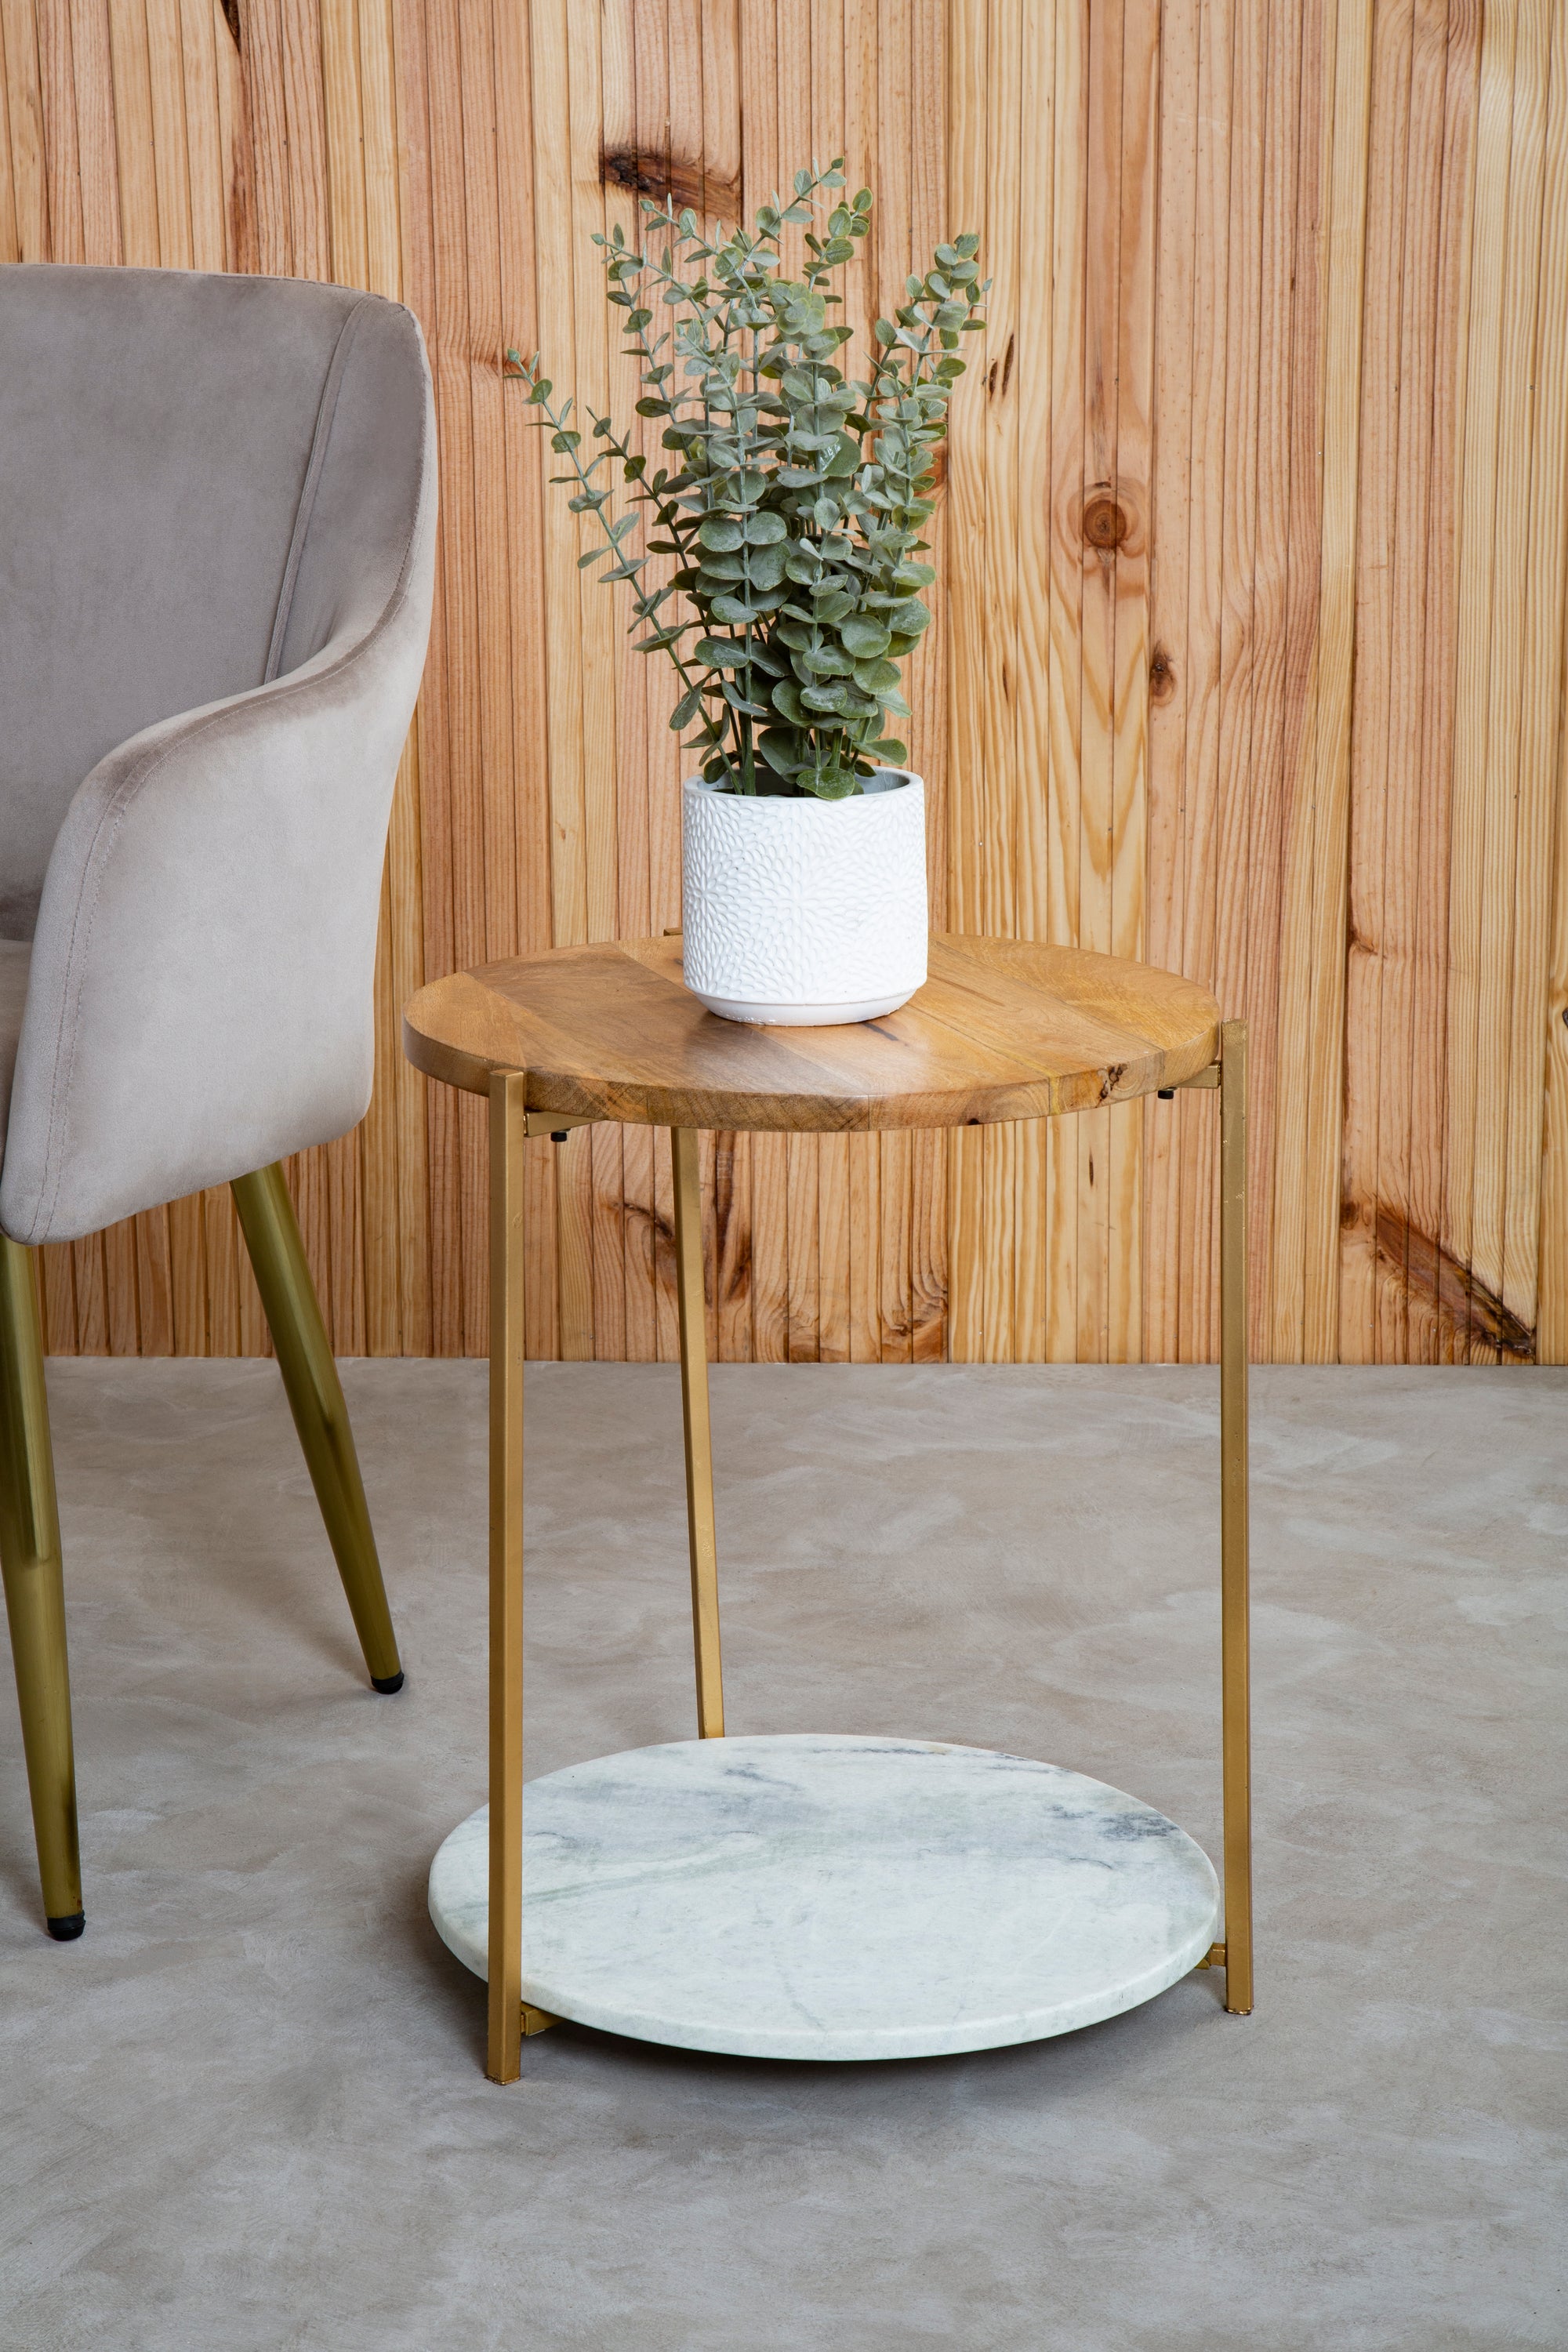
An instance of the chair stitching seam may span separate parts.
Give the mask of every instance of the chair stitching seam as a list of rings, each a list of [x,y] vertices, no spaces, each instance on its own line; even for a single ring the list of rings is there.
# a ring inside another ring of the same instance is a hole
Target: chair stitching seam
[[[271,683],[279,675],[297,582],[331,436],[353,331],[370,298],[363,295],[344,317],[323,381],[306,471],[300,491],[263,676],[262,684]]]

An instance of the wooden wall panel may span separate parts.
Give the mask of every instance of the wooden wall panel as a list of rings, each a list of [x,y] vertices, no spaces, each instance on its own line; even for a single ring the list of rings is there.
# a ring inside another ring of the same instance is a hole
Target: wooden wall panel
[[[627,649],[622,609],[575,565],[579,537],[500,370],[505,346],[542,347],[556,382],[626,410],[636,392],[605,317],[591,235],[671,186],[711,220],[753,206],[802,160],[842,149],[879,203],[852,302],[868,319],[944,233],[977,229],[994,281],[986,335],[974,339],[931,537],[944,584],[911,686],[913,756],[929,781],[933,919],[1145,956],[1203,978],[1254,1025],[1254,1349],[1284,1360],[1568,1360],[1568,861],[1563,729],[1568,521],[1568,10],[1548,0],[0,0],[0,258],[276,270],[398,293],[425,324],[437,383],[444,517],[432,655],[394,807],[376,978],[376,1096],[363,1129],[289,1171],[324,1305],[343,1351],[473,1353],[487,1344],[482,1112],[414,1076],[398,1052],[398,1005],[429,974],[522,948],[658,930],[679,921],[679,768],[662,675]],[[1205,1359],[1215,1348],[1213,1105],[1192,1097],[1064,1124],[940,1138],[711,1139],[702,1156],[714,1349],[752,1360]],[[530,1352],[668,1360],[674,1351],[670,1175],[665,1138],[608,1129],[530,1149]],[[56,1350],[221,1353],[265,1347],[259,1307],[224,1191],[44,1256],[42,1295]]]

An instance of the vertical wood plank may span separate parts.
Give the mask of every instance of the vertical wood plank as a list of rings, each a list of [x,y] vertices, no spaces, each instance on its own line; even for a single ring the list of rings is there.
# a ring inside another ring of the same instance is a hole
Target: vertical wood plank
[[[947,736],[946,856],[949,923],[959,932],[978,933],[985,929],[984,881],[986,745],[984,730],[990,685],[983,592],[985,571],[973,558],[984,545],[989,428],[985,400],[994,367],[1001,376],[993,328],[968,340],[966,401],[954,406],[947,448],[944,504],[950,540],[968,551],[966,565],[949,572],[946,637]],[[984,0],[966,0],[948,12],[947,81],[955,97],[948,116],[947,183],[953,215],[982,237],[983,267],[992,269],[984,121],[992,86],[988,10]],[[984,1352],[981,1187],[984,1146],[981,1135],[967,1132],[954,1138],[945,1161],[949,1174],[950,1349],[956,1360],[979,1360]]]
[[[1288,1360],[1331,1360],[1336,1345],[1351,708],[1353,661],[1358,439],[1371,65],[1370,14],[1354,0],[1339,0],[1333,11],[1331,101],[1325,110],[1323,137],[1328,205],[1322,331],[1322,460],[1321,582],[1301,775],[1288,842],[1281,970],[1274,1318],[1276,1345]]]
[[[1086,447],[1082,396],[1084,376],[1089,130],[1086,10],[1079,4],[1057,11],[1054,50],[1050,384],[1051,437],[1049,633],[1047,938],[1059,945],[1081,940],[1082,742],[1084,734],[1082,495]],[[1054,1360],[1075,1360],[1081,1335],[1079,1241],[1079,1140],[1076,1131],[1053,1121],[1046,1132],[1047,1354]]]
[[[1148,960],[1163,970],[1181,967],[1187,682],[1186,624],[1198,139],[1198,0],[1166,0],[1160,66],[1160,170],[1154,340],[1159,357],[1152,427],[1150,520],[1150,693],[1146,848],[1145,939]],[[1178,1116],[1187,1106],[1155,1102],[1145,1110],[1143,1251],[1144,1355],[1152,1361],[1173,1361],[1179,1357],[1183,1269],[1180,1254]]]
[[[1508,1122],[1502,1294],[1504,1305],[1535,1331],[1537,1359],[1554,1361],[1563,1352],[1563,1306],[1560,1194],[1547,1202],[1541,1171],[1549,1144],[1551,1096],[1561,1089],[1565,1030],[1556,993],[1557,940],[1551,883],[1554,846],[1562,835],[1565,580],[1568,548],[1568,23],[1561,7],[1549,12],[1542,98],[1544,149],[1535,331],[1536,395],[1521,697],[1515,926],[1508,971],[1510,1034],[1505,1100]],[[1543,1106],[1539,1075],[1544,1061],[1547,1097]]]
[[[1253,664],[1247,963],[1242,1003],[1249,1024],[1248,1286],[1252,1350],[1265,1357],[1272,1309],[1273,1223],[1272,1148],[1277,1096],[1274,1079],[1279,1017],[1279,975],[1286,819],[1299,763],[1305,660],[1295,650],[1310,642],[1309,598],[1315,606],[1317,520],[1315,331],[1317,271],[1316,134],[1306,95],[1318,87],[1321,11],[1276,10],[1269,16],[1259,249],[1256,521],[1252,588]],[[1296,390],[1312,386],[1304,410]],[[1184,1106],[1191,1125],[1199,1105]],[[1299,223],[1310,241],[1303,252]]]
[[[1516,47],[1510,187],[1493,616],[1488,725],[1489,764],[1483,887],[1471,1269],[1474,1286],[1501,1304],[1495,1341],[1500,1359],[1535,1351],[1537,1199],[1545,1041],[1542,1018],[1549,904],[1550,824],[1560,703],[1563,508],[1562,247],[1553,242],[1557,284],[1543,278],[1542,206],[1554,8],[1536,0],[1520,8]]]
[[[5,152],[0,160],[5,185],[0,224],[7,260],[37,261],[56,257],[50,222],[48,159],[53,144],[47,130],[40,73],[38,27],[32,0],[0,0],[0,66],[4,78]]]
[[[1356,683],[1351,755],[1342,1210],[1340,1237],[1339,1350],[1346,1361],[1375,1361],[1379,1340],[1378,1221],[1384,1139],[1381,1119],[1385,1021],[1394,1013],[1387,918],[1392,850],[1398,851],[1402,777],[1393,771],[1395,566],[1399,536],[1400,446],[1406,193],[1414,31],[1414,6],[1398,0],[1376,17],[1373,52],[1363,405],[1361,421],[1355,639]]]

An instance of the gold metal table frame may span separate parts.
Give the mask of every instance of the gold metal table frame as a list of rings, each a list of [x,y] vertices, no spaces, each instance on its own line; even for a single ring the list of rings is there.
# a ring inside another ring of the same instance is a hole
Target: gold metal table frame
[[[426,990],[410,1004],[405,1033],[410,1056],[431,1075],[488,1095],[490,1178],[489,1958],[487,2074],[499,2084],[519,2079],[522,2039],[556,2021],[522,2000],[522,1864],[524,1168],[526,1141],[638,1109],[650,1124],[649,1102],[695,1108],[703,1097],[700,1076],[682,1088],[657,1072],[631,1100],[606,1082],[547,1071],[542,1090],[579,1107],[529,1108],[530,1069],[504,1065],[510,980],[563,957],[617,951],[568,950],[458,975]],[[1080,1072],[1040,1081],[1010,1112],[1005,1088],[995,1094],[989,1118],[1070,1111],[1096,1101],[1196,1089],[1218,1092],[1220,1124],[1221,1465],[1221,1632],[1224,1937],[1197,1966],[1224,1968],[1226,2010],[1246,2015],[1253,2006],[1249,1727],[1247,1228],[1247,1026],[1227,1021],[1190,984],[1151,974],[1194,998],[1212,1016],[1201,1040],[1103,1071],[1099,1095],[1072,1091]],[[802,1115],[790,1120],[734,1116],[740,1098],[731,1091],[712,1107],[731,1114],[670,1126],[674,1174],[674,1219],[698,1727],[703,1739],[724,1735],[698,1147],[700,1126],[788,1125],[795,1130],[849,1124],[816,1112],[817,1098],[801,1095]],[[1057,961],[1126,976],[1144,969],[1057,950]],[[898,1124],[959,1124],[953,1117],[920,1118],[920,1097],[907,1097]],[[821,1038],[824,1033],[762,1032],[768,1039]],[[897,1017],[868,1027],[899,1040]],[[619,950],[651,964],[647,942]],[[951,949],[997,942],[932,942]]]

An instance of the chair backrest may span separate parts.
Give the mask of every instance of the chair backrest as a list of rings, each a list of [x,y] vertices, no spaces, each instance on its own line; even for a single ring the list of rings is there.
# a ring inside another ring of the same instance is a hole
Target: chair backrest
[[[105,753],[148,725],[258,686],[300,666],[362,613],[367,627],[393,591],[410,532],[426,383],[417,327],[400,306],[349,289],[289,280],[77,266],[13,265],[0,270],[0,938],[30,937],[48,854],[75,790]]]

